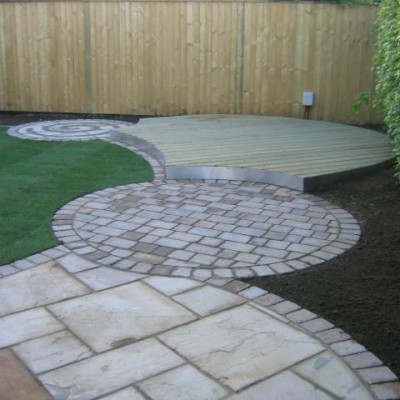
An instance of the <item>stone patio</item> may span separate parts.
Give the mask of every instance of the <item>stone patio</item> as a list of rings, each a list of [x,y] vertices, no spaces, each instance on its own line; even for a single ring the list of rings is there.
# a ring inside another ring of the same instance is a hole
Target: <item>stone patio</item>
[[[181,398],[185,400],[257,400],[400,399],[400,386],[396,376],[376,357],[345,333],[317,315],[275,295],[237,280],[238,277],[284,273],[323,263],[352,247],[359,240],[360,230],[356,220],[345,211],[319,198],[275,185],[224,180],[201,182],[165,182],[163,169],[156,157],[134,147],[130,141],[103,131],[96,132],[83,122],[66,121],[12,129],[13,134],[41,140],[61,140],[72,139],[85,140],[85,135],[115,142],[141,154],[151,163],[156,175],[154,183],[127,185],[90,194],[68,203],[55,216],[52,229],[63,244],[0,268],[0,398],[16,400],[129,400],[169,400]]]

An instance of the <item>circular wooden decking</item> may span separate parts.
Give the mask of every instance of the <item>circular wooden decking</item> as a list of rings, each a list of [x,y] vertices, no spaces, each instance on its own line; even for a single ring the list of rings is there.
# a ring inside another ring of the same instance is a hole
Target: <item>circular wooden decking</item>
[[[352,126],[317,121],[280,117],[229,115],[198,115],[194,116],[167,117],[143,119],[137,124],[120,131],[133,137],[136,145],[150,147],[161,156],[168,179],[232,179],[265,182],[300,190],[307,191],[336,180],[344,179],[390,163],[393,157],[392,149],[388,138],[379,132]]]

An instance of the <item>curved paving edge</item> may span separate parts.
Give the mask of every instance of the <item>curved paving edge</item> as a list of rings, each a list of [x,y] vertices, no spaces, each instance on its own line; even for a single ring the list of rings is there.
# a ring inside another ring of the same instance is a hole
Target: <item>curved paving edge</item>
[[[143,183],[124,185],[95,192],[71,201],[57,211],[53,219],[53,230],[56,236],[65,246],[86,258],[104,265],[152,274],[200,278],[218,277],[241,278],[286,273],[324,263],[353,247],[360,238],[360,229],[356,220],[344,210],[326,201],[314,196],[270,185],[224,181],[223,184],[170,182],[164,183]]]
[[[196,277],[201,281],[232,292],[261,305],[299,325],[327,345],[351,367],[363,381],[367,383],[378,400],[400,399],[400,384],[396,376],[378,359],[361,345],[352,340],[345,332],[336,328],[327,321],[291,302],[285,300],[271,293],[266,292],[259,288],[250,286],[240,281],[218,277]],[[68,249],[61,245],[7,265],[0,266],[0,278],[34,267],[51,260],[58,260],[70,256],[80,258],[81,256]],[[164,179],[163,169],[159,162],[146,153],[140,152],[133,146],[120,143],[133,151],[141,153],[150,163],[155,170],[156,178],[162,180]],[[76,275],[83,270],[74,270],[64,266],[71,273]],[[87,270],[97,267],[88,260],[90,266]],[[109,136],[101,139],[111,141]]]
[[[254,181],[278,185],[309,192],[321,187],[325,187],[339,181],[348,180],[365,175],[370,171],[378,170],[393,162],[393,155],[390,150],[390,144],[376,132],[349,126],[294,118],[246,115],[190,115],[147,119],[130,128],[119,130],[137,142],[137,146],[149,148],[157,146],[157,151],[164,152],[163,159],[167,159],[166,166],[167,179],[223,179]],[[290,162],[282,163],[277,154],[287,147],[289,143]],[[216,138],[213,150],[209,155],[209,141]],[[330,142],[331,138],[342,144],[339,149]],[[182,151],[178,154],[174,149],[174,143],[178,143]],[[303,147],[297,142],[299,135],[302,139]],[[291,142],[296,143],[296,148],[290,147]],[[246,129],[245,141],[242,133]],[[365,153],[367,146],[371,146],[369,151]],[[259,151],[254,154],[254,147]],[[313,162],[309,163],[311,157]]]
[[[400,383],[395,374],[363,346],[352,339],[346,332],[337,328],[328,321],[294,303],[259,288],[234,279],[219,278],[199,279],[198,281],[230,292],[240,296],[247,302],[252,302],[266,308],[271,312],[281,316],[292,324],[300,326],[303,330],[323,343],[347,364],[368,387],[375,398],[379,400],[400,400]],[[109,267],[103,267],[85,259],[61,245],[7,265],[0,266],[0,277],[10,276],[22,271],[31,269],[52,261],[58,262],[68,273],[81,279],[86,275],[88,277],[97,270],[106,269],[118,273],[123,272]],[[135,276],[134,280],[151,276],[144,274],[137,274],[130,272],[124,272]]]

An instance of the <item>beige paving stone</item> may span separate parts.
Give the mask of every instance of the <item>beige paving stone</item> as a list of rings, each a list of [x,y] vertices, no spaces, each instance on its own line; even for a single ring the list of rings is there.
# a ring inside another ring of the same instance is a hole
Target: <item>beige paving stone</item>
[[[160,335],[160,339],[178,352],[186,357],[197,366],[208,373],[220,382],[230,387],[234,390],[238,390],[287,368],[324,350],[324,348],[318,341],[286,324],[248,305],[242,305],[226,311],[210,316]]]
[[[209,286],[204,286],[175,296],[174,299],[196,313],[205,316],[242,303],[246,300],[227,291]]]
[[[100,398],[97,400],[146,400],[137,390],[131,387],[129,388],[128,388]]]
[[[164,277],[158,276],[153,276],[143,280],[148,284],[165,294],[165,295],[170,296],[180,293],[184,291],[198,287],[202,285],[202,283],[191,279],[181,278]]]
[[[117,270],[105,267],[101,267],[81,272],[75,275],[78,278],[94,290],[101,290],[116,286],[143,278],[146,275]]]
[[[303,379],[289,371],[284,371],[284,372],[244,390],[240,394],[236,394],[228,397],[227,400],[292,400],[334,400],[334,398],[317,388],[309,382]]]
[[[13,349],[20,359],[24,361],[33,373],[40,373],[54,369],[64,365],[90,357],[93,353],[82,343],[75,338],[72,334],[67,331],[61,331],[46,336],[25,342],[13,347]]]
[[[114,350],[106,352],[94,357],[42,374],[39,378],[55,399],[82,400],[91,400],[100,396],[111,393],[139,381],[155,375],[183,364],[183,360],[169,349],[153,339],[149,339]]]
[[[56,262],[49,262],[42,265],[15,274],[4,278],[0,282],[0,315],[4,315],[47,304],[88,293],[88,289],[78,281],[70,276],[58,266]]]
[[[154,400],[175,400],[179,399],[190,400],[217,400],[227,395],[228,391],[220,385],[203,374],[196,369],[189,365],[185,365],[173,370],[169,371],[140,383],[138,385],[144,392]]]
[[[320,386],[340,398],[348,400],[373,400],[373,398],[362,382],[352,371],[348,366],[330,351],[326,351],[294,367],[293,370],[306,379]]]
[[[59,323],[56,319],[43,308],[39,308],[21,312],[0,318],[0,348],[9,346],[30,339],[58,331],[64,329],[63,325]]]
[[[73,253],[70,253],[66,255],[57,260],[59,264],[69,271],[69,272],[73,273],[89,269],[94,268],[98,265],[88,260]]]
[[[0,400],[50,400],[50,397],[46,391],[39,385],[22,364],[13,354],[10,350],[2,350],[0,353]]]
[[[152,288],[141,282],[135,282],[128,284],[50,306],[51,311],[62,321],[79,337],[96,351],[103,351],[123,345],[193,320],[195,316],[187,310]]]

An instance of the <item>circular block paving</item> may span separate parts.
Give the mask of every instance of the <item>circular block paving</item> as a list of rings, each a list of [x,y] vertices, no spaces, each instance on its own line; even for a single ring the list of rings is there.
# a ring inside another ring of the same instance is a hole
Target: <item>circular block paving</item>
[[[53,224],[54,233],[64,245],[85,257],[101,264],[143,273],[191,277],[199,279],[261,276],[288,272],[324,262],[352,247],[359,240],[360,230],[356,220],[344,210],[316,197],[289,189],[268,185],[249,183],[230,183],[222,184],[200,183],[142,183],[107,189],[84,196],[69,203],[56,213]]]
[[[8,133],[12,136],[18,137],[23,139],[40,140],[58,140],[62,141],[75,140],[89,140],[103,137],[108,134],[111,130],[128,127],[133,124],[126,122],[110,120],[92,119],[80,119],[76,120],[66,120],[46,121],[34,122],[9,128]]]

